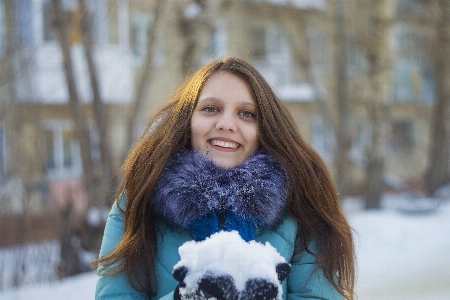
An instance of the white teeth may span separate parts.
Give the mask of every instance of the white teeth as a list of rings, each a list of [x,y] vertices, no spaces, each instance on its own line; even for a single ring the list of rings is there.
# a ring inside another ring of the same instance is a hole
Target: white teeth
[[[239,144],[231,142],[227,142],[219,140],[211,140],[211,142],[213,145],[222,147],[226,148],[230,148],[234,149],[239,147]]]

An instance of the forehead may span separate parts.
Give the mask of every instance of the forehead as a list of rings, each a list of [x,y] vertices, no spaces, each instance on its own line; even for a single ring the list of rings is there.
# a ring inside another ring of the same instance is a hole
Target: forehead
[[[248,82],[238,75],[230,72],[224,71],[218,71],[210,76],[205,82],[199,94],[199,101],[203,98],[214,97],[224,97],[231,98],[235,97],[240,98],[241,101],[248,101],[256,104],[255,98]]]

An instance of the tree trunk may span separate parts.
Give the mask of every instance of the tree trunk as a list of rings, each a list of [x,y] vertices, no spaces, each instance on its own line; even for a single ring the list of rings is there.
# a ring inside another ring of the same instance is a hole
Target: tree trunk
[[[373,103],[371,111],[371,116],[370,120],[372,125],[372,144],[367,153],[366,178],[366,189],[365,191],[366,209],[377,209],[381,207],[381,198],[383,187],[383,180],[385,164],[385,152],[387,141],[387,136],[386,129],[389,118],[389,111],[388,106],[381,103]]]
[[[58,31],[58,40],[61,48],[63,59],[63,64],[69,95],[69,106],[75,126],[76,136],[80,144],[83,167],[83,185],[86,191],[89,203],[92,199],[97,198],[94,189],[94,173],[90,153],[91,148],[89,134],[89,129],[86,121],[87,119],[82,106],[79,100],[70,52],[70,46],[69,42],[66,17],[62,8],[60,0],[52,0],[56,21],[56,27]],[[81,260],[79,254],[80,249],[79,240],[76,240],[74,219],[72,191],[68,190],[66,195],[68,202],[63,212],[63,222],[64,226],[61,238],[61,255],[60,276],[70,276],[82,272]]]
[[[83,110],[82,104],[80,103],[76,86],[76,82],[72,65],[72,61],[70,53],[70,47],[67,26],[67,21],[62,8],[60,0],[52,0],[55,15],[58,34],[58,40],[61,48],[63,60],[63,65],[69,96],[69,106],[75,125],[75,133],[80,145],[82,160],[84,181],[82,181],[87,192],[88,199],[93,198],[91,186],[94,180],[93,168],[90,155],[90,148],[89,129],[86,122],[87,118]]]
[[[100,206],[104,204],[106,200],[110,197],[115,185],[113,174],[113,165],[109,140],[108,121],[106,107],[101,99],[99,82],[98,79],[98,74],[93,57],[92,36],[91,28],[89,24],[89,12],[86,5],[86,0],[79,0],[81,17],[81,34],[90,80],[92,93],[93,97],[92,102],[94,110],[94,118],[99,134],[99,145],[101,157],[101,167],[102,171],[99,180],[100,183],[97,195],[103,195],[106,197],[104,198],[97,196],[89,199],[89,206]]]
[[[337,114],[333,114],[331,109],[327,103],[327,96],[320,94],[321,88],[316,79],[311,68],[311,61],[306,30],[299,30],[299,28],[307,28],[304,19],[300,18],[289,11],[283,13],[277,18],[286,20],[283,24],[288,35],[291,45],[291,49],[294,61],[297,67],[305,72],[306,82],[313,86],[316,92],[316,103],[319,107],[322,118],[332,126],[334,135],[336,138],[336,148],[334,160],[335,172],[335,177],[341,197],[347,193],[349,187],[348,174],[347,168],[348,164],[347,155],[351,145],[349,135],[350,118],[351,113],[349,103],[347,73],[347,41],[345,25],[345,12],[342,0],[338,1],[334,1],[332,5],[334,13],[334,44],[336,48],[334,57],[335,83],[335,92],[334,97],[336,100]]]
[[[16,29],[14,19],[14,5],[12,1],[5,1],[5,7],[4,11],[6,28],[5,29],[5,44],[6,52],[3,60],[1,63],[2,67],[0,81],[3,86],[7,86],[8,95],[1,95],[6,97],[8,99],[8,103],[14,104],[12,100],[14,99],[14,76],[9,76],[14,74],[14,49],[19,48],[15,44],[15,39]],[[5,109],[0,111],[0,120],[12,114],[10,111]],[[0,101],[0,105],[2,104]]]
[[[366,208],[380,208],[383,183],[385,153],[387,146],[387,128],[389,119],[390,83],[391,73],[390,66],[391,62],[390,55],[390,46],[389,42],[390,38],[391,26],[395,9],[395,1],[387,0],[372,0],[371,2],[373,15],[372,20],[373,35],[369,44],[368,53],[370,68],[369,78],[370,86],[370,102],[368,114],[370,117],[372,133],[372,144],[367,154],[366,183],[365,197],[366,201]]]
[[[217,20],[214,16],[216,12],[215,8],[220,7],[217,1],[195,1],[192,3],[184,1],[169,1],[157,0],[155,4],[153,24],[148,33],[147,42],[147,52],[145,61],[143,67],[143,72],[138,81],[135,98],[128,117],[127,133],[128,131],[127,151],[138,136],[136,120],[139,120],[138,114],[141,110],[143,101],[148,91],[155,69],[153,65],[157,36],[160,31],[161,25],[164,17],[169,10],[176,11],[176,18],[172,23],[180,32],[179,48],[183,49],[180,57],[172,57],[171,61],[180,61],[180,65],[181,74],[178,76],[183,79],[196,68],[202,54],[204,48],[210,37],[214,27],[210,20]],[[184,13],[187,5],[198,5],[201,13],[193,18],[186,17]]]
[[[347,193],[349,187],[347,166],[348,162],[347,156],[351,145],[349,134],[349,130],[351,115],[349,103],[347,71],[347,43],[348,41],[346,33],[345,10],[343,0],[334,1],[335,18],[335,22],[334,44],[336,48],[334,57],[335,73],[335,86],[337,109],[338,115],[335,133],[336,139],[336,147],[334,160],[334,164],[336,172],[336,181],[341,197]]]
[[[85,271],[82,266],[81,262],[80,251],[81,251],[80,242],[76,228],[74,225],[75,221],[74,218],[75,218],[72,206],[71,200],[69,200],[67,206],[61,211],[61,216],[64,221],[64,225],[61,236],[61,243],[60,256],[61,260],[59,266],[59,277],[62,278],[75,275]]]
[[[181,34],[183,51],[181,55],[181,64],[182,79],[194,72],[197,68],[206,45],[209,42],[214,30],[214,26],[213,22],[217,20],[218,10],[220,6],[220,1],[200,1],[196,1],[195,4],[186,4],[186,2],[175,4],[175,9],[179,12],[180,18],[178,21],[178,28]],[[185,11],[188,5],[197,5],[200,12],[197,16],[190,16],[185,14]]]
[[[283,22],[288,26],[284,27],[288,35],[294,62],[299,69],[305,72],[305,81],[313,87],[316,93],[315,98],[316,102],[320,109],[323,119],[331,124],[335,135],[337,131],[337,125],[336,118],[332,115],[331,110],[327,104],[328,99],[325,93],[321,92],[323,88],[314,75],[311,65],[310,50],[309,48],[307,34],[306,30],[297,30],[300,28],[304,28],[307,26],[302,19],[292,15],[291,13],[286,16],[282,16],[283,19],[290,18],[291,23]]]
[[[127,123],[127,151],[135,141],[138,135],[138,125],[137,127],[138,114],[142,108],[142,105],[153,77],[152,76],[155,72],[153,63],[155,54],[156,43],[157,35],[164,12],[164,8],[165,2],[162,0],[156,0],[153,23],[147,35],[146,56],[143,68],[143,72],[138,81],[135,98],[131,106],[131,108]]]
[[[436,21],[437,44],[435,56],[436,89],[437,95],[433,109],[433,113],[431,119],[430,142],[428,156],[428,168],[425,177],[426,190],[428,194],[432,195],[437,188],[449,181],[450,133],[450,60],[449,54],[450,52],[450,20],[449,16],[450,12],[449,4],[447,0],[437,0],[435,3],[439,16]]]

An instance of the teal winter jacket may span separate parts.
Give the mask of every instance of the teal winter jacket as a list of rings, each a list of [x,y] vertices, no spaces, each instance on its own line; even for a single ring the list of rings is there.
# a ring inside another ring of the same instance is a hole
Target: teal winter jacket
[[[298,259],[293,260],[294,248],[298,225],[291,217],[286,216],[281,224],[274,231],[257,232],[255,240],[262,243],[269,242],[284,257],[286,261],[291,263],[291,275],[282,283],[284,300],[309,299],[343,299],[340,295],[325,277],[321,269],[316,268],[316,258],[312,255],[305,253]],[[173,290],[177,287],[177,282],[172,276],[173,267],[180,259],[178,249],[184,242],[195,239],[189,231],[177,230],[161,222],[157,223],[158,243],[156,258],[157,295],[150,298],[146,295],[135,290],[128,282],[124,273],[111,277],[99,275],[96,288],[96,299],[125,300],[149,299],[154,300],[173,300]],[[109,214],[105,229],[99,257],[103,257],[111,253],[123,237],[125,228],[124,223],[124,215],[115,202]],[[122,199],[120,204],[124,209],[126,199]]]

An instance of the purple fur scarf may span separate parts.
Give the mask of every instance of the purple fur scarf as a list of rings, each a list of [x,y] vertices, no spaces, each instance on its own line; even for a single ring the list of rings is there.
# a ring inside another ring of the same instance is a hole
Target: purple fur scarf
[[[179,226],[186,229],[193,222],[214,212],[224,210],[232,212],[238,217],[251,223],[257,228],[262,227],[272,228],[280,223],[287,208],[287,186],[284,172],[280,164],[270,155],[266,151],[259,150],[240,166],[232,169],[221,168],[208,158],[191,150],[183,149],[174,154],[161,176],[152,200],[152,207],[157,216],[161,217],[171,225]]]

